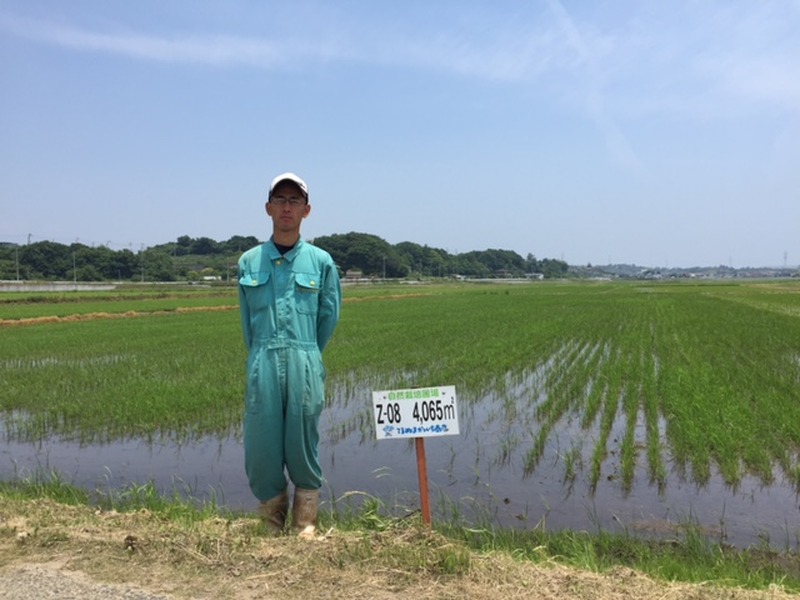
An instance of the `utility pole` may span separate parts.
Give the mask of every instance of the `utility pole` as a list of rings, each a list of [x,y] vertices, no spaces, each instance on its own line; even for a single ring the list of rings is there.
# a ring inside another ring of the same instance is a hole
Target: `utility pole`
[[[77,237],[73,246],[72,254],[73,262],[73,276],[74,290],[77,291],[77,282],[76,259],[76,246],[81,241]]]

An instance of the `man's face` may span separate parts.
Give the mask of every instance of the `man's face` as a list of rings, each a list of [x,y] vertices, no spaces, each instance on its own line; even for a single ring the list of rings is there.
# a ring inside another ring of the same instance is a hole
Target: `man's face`
[[[311,207],[307,202],[299,187],[291,181],[283,181],[274,188],[272,195],[266,205],[267,214],[272,218],[274,226],[278,231],[299,231],[301,222],[310,212]]]

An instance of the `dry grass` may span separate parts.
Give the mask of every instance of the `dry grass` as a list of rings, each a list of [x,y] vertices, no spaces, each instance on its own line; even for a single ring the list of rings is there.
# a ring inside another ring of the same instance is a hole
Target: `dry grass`
[[[108,312],[81,313],[65,316],[46,316],[12,319],[0,319],[0,327],[36,325],[59,323],[70,323],[108,319],[123,319],[149,316],[170,315],[184,313],[213,312],[238,310],[238,305],[222,305],[218,306],[180,307],[169,310],[137,311],[128,311],[116,313]]]
[[[631,569],[619,568],[606,573],[583,572],[545,559],[540,562],[520,561],[504,553],[478,554],[411,522],[386,531],[345,532],[333,530],[310,542],[289,537],[266,538],[255,519],[224,520],[217,517],[189,524],[163,519],[147,511],[124,513],[98,511],[88,507],[65,506],[48,500],[24,501],[0,496],[0,588],[7,589],[15,577],[63,577],[65,581],[94,581],[130,586],[180,598],[279,598],[286,600],[305,598],[347,598],[351,600],[408,597],[418,600],[449,598],[536,599],[716,599],[797,598],[778,588],[759,592],[719,587],[714,584],[681,584],[656,581]]]

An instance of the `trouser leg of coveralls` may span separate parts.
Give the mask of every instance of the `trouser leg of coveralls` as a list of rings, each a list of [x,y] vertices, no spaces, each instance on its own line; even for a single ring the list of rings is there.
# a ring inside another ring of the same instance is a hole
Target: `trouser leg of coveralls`
[[[245,457],[245,468],[251,490],[260,502],[266,502],[285,492],[287,484],[284,472],[284,404],[282,390],[285,386],[280,375],[280,367],[276,350],[258,349],[251,358],[248,365],[246,399],[243,434]]]
[[[324,370],[319,352],[315,350],[290,349],[287,374],[287,401],[284,428],[284,454],[289,476],[296,487],[306,490],[318,490],[322,484],[322,473],[319,461],[318,449],[319,437],[318,425],[321,412],[324,405]]]

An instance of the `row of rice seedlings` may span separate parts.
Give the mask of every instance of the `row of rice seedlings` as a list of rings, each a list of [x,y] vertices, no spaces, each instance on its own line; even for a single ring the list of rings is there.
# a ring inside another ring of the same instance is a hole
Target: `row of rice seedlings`
[[[635,435],[637,427],[637,422],[639,403],[639,390],[635,383],[629,380],[622,394],[622,411],[625,417],[625,428],[620,449],[622,489],[626,492],[630,491],[632,487],[637,456]]]
[[[540,404],[537,410],[537,417],[541,420],[547,420],[556,421],[577,398],[581,398],[588,384],[593,367],[596,363],[599,355],[596,345],[591,345],[587,342],[572,341],[568,346],[569,350],[563,358],[559,360],[549,374],[545,387],[547,394],[546,400]]]
[[[581,427],[585,430],[590,429],[595,420],[602,405],[602,401],[607,385],[607,379],[604,373],[604,369],[609,360],[611,352],[611,345],[609,341],[604,341],[599,352],[599,358],[596,370],[590,383],[581,420]]]
[[[659,427],[660,420],[658,399],[656,389],[656,382],[658,375],[656,358],[652,352],[645,352],[642,357],[644,362],[642,371],[643,377],[641,391],[641,404],[644,417],[644,423],[646,435],[646,452],[650,481],[656,483],[660,492],[663,492],[666,486],[667,476],[666,468],[663,457],[662,433]]]
[[[500,416],[500,430],[497,435],[500,443],[495,464],[502,465],[507,464],[516,458],[518,449],[537,422],[537,416],[540,406],[548,397],[544,389],[550,372],[557,359],[556,353],[530,370],[519,373],[507,373],[505,380],[505,389],[496,392],[502,399],[496,411]],[[484,424],[489,424],[492,420],[485,420]]]
[[[639,303],[619,337],[625,349],[625,360],[626,382],[623,394],[623,408],[626,424],[621,449],[621,474],[623,491],[628,492],[632,489],[639,448],[643,446],[647,448],[650,478],[659,482],[659,488],[663,489],[666,477],[665,470],[662,461],[658,427],[658,400],[655,387],[654,356],[652,312],[658,302],[658,298],[647,298],[647,300]],[[644,430],[644,441],[637,439],[637,433]]]
[[[615,293],[611,296],[594,299],[590,306],[593,310],[582,309],[584,319],[580,330],[595,343],[593,358],[586,366],[588,370],[584,373],[576,373],[578,380],[587,382],[583,389],[580,419],[583,431],[596,430],[596,437],[589,461],[588,481],[591,490],[595,490],[601,476],[602,466],[608,455],[611,443],[620,443],[618,439],[608,441],[620,416],[620,405],[624,406],[624,414],[628,414],[630,423],[635,424],[635,409],[631,411],[630,403],[631,393],[628,388],[635,385],[626,363],[628,359],[625,339],[631,322],[637,316],[632,312],[639,304],[629,302],[627,289],[622,299]],[[626,487],[630,485],[636,456],[633,444],[629,436],[622,436],[621,451],[623,474]]]
[[[587,391],[591,387],[592,375],[596,370],[602,355],[597,344],[592,346],[588,344],[579,345],[575,344],[573,349],[562,362],[566,367],[555,371],[556,382],[550,385],[547,399],[538,409],[539,430],[534,437],[533,447],[526,454],[523,466],[526,474],[530,474],[536,467],[544,452],[547,440],[555,426],[566,414],[574,412],[580,414]]]
[[[623,387],[622,373],[620,369],[606,369],[607,375],[607,384],[605,388],[600,416],[599,433],[592,452],[590,464],[589,483],[590,490],[595,491],[600,480],[602,465],[607,455],[608,439],[616,418]],[[611,357],[611,364],[618,364],[619,350],[615,348]]]
[[[675,303],[675,298],[669,298],[670,310],[659,326],[664,328],[666,334],[659,339],[658,355],[662,366],[658,383],[660,400],[667,419],[667,433],[673,449],[673,457],[683,473],[691,465],[694,478],[700,484],[707,482],[711,474],[711,456],[712,448],[707,441],[715,422],[709,418],[709,411],[715,410],[715,405],[709,402],[708,393],[715,391],[709,386],[711,382],[705,349],[701,347],[699,356],[694,345],[705,342],[692,334],[698,318],[697,309],[702,299],[692,298],[692,306],[688,307]]]
[[[568,483],[573,483],[577,477],[577,473],[583,469],[583,452],[581,439],[577,440],[572,440],[570,448],[565,453],[563,457],[564,463],[564,481]]]

